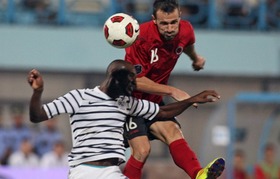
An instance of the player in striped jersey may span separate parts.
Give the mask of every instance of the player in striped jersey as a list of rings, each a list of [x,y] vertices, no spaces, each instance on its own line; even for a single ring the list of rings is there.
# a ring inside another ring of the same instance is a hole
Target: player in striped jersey
[[[123,128],[125,121],[128,116],[138,116],[151,121],[154,117],[161,118],[170,118],[178,115],[194,103],[203,103],[216,101],[219,97],[216,92],[211,90],[203,92],[186,100],[170,104],[160,107],[155,103],[145,100],[137,99],[131,96],[132,92],[136,87],[136,70],[132,64],[123,60],[114,60],[107,68],[106,78],[101,85],[91,89],[76,89],[71,91],[47,104],[41,104],[41,98],[43,91],[43,79],[39,71],[34,69],[30,71],[27,80],[33,89],[33,93],[30,102],[30,120],[35,123],[50,119],[57,115],[65,113],[69,114],[72,134],[72,140],[73,146],[68,158],[70,169],[69,179],[91,179],[95,178],[102,179],[123,179],[127,177],[122,174],[118,165],[125,161],[124,153],[125,149],[123,143]]]

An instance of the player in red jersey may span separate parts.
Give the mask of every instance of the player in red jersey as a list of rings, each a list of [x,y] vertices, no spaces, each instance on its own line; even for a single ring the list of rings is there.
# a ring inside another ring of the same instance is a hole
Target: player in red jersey
[[[167,85],[169,77],[178,59],[182,53],[187,54],[192,61],[193,70],[198,71],[203,69],[205,62],[204,58],[197,54],[194,47],[195,39],[194,30],[189,22],[180,19],[180,12],[179,5],[176,0],[155,0],[153,7],[153,20],[140,25],[140,34],[137,41],[131,46],[126,49],[125,60],[131,62],[135,66],[137,73],[137,90],[134,94],[135,97],[152,101],[157,103],[163,105],[162,96],[168,95],[177,100],[189,98],[187,93],[174,87]],[[202,168],[195,154],[185,140],[180,129],[180,125],[175,118],[162,121],[144,122],[144,120],[137,120],[129,118],[125,127],[126,136],[132,149],[132,155],[128,161],[124,169],[124,174],[132,179],[136,179],[141,178],[141,171],[150,151],[150,144],[149,140],[158,139],[167,144],[173,159],[177,166],[183,169],[192,179],[217,178],[223,171],[225,163],[224,159],[220,158],[216,159],[204,168]]]

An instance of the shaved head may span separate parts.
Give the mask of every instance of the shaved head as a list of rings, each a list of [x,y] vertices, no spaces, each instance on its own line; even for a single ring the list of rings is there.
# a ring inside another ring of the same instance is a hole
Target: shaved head
[[[126,70],[133,73],[134,72],[135,72],[134,66],[129,62],[119,59],[115,59],[117,60],[112,61],[109,65],[106,72],[107,75],[111,75],[112,73],[113,72],[121,70]]]
[[[136,71],[133,65],[129,62],[119,59],[112,61],[109,65],[106,72],[107,77],[106,84],[106,92],[111,98],[115,99],[119,97],[120,96],[131,96],[133,91],[136,87]]]

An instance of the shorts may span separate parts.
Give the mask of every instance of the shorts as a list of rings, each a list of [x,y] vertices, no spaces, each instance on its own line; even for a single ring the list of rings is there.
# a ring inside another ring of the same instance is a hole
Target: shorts
[[[126,176],[125,177],[121,171],[119,166],[105,166],[107,167],[99,166],[95,166],[82,164],[70,169],[69,176],[68,178],[71,179],[128,179]]]
[[[158,139],[150,132],[149,128],[154,122],[161,121],[172,121],[179,125],[180,127],[180,125],[176,118],[163,119],[159,119],[155,118],[151,120],[148,120],[141,117],[135,117],[129,116],[131,117],[127,117],[126,122],[124,128],[124,144],[126,148],[129,147],[127,139],[128,140],[130,140],[136,137],[142,136],[146,136],[150,139],[148,140],[153,140]]]

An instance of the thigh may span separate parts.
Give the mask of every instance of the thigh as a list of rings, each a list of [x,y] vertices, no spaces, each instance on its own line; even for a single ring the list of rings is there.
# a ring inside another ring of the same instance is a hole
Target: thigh
[[[158,121],[154,123],[150,126],[150,130],[151,134],[155,136],[156,138],[169,145],[171,143],[176,140],[183,138],[183,134],[178,123],[173,120],[169,120],[167,121]]]
[[[131,117],[131,116],[127,118],[126,121],[124,128],[124,138],[130,140],[137,137],[142,136],[147,136],[148,130],[146,123],[146,120],[144,118],[136,117]]]

